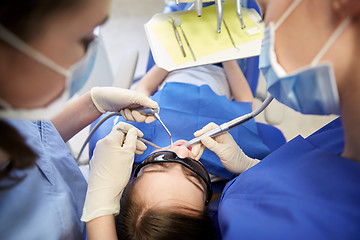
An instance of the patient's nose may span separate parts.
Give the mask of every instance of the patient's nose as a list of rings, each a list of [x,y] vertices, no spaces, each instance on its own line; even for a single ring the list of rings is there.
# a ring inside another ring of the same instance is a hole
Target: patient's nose
[[[186,142],[188,141],[185,140],[179,140],[175,142],[174,145],[175,146],[180,146]],[[193,149],[191,148],[193,147],[189,146],[186,148],[190,151]]]
[[[174,143],[174,147],[172,147],[168,150],[175,152],[180,158],[184,158],[188,157],[193,158],[195,157],[191,151],[186,147],[179,146],[185,142],[187,141],[181,140],[179,140]]]

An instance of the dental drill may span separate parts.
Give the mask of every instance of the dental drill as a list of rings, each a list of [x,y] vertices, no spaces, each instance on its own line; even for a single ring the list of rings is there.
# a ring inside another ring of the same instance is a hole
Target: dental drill
[[[273,99],[272,95],[268,95],[268,96],[262,104],[256,109],[252,112],[239,117],[220,125],[220,126],[207,132],[199,137],[193,139],[181,145],[182,146],[187,147],[197,143],[200,143],[202,138],[206,136],[215,137],[236,127],[243,124],[257,116],[260,113],[270,104]]]
[[[215,0],[216,9],[217,13],[217,33],[221,33],[221,28],[223,16],[223,9],[222,0]]]
[[[244,24],[242,11],[241,0],[235,0],[236,2],[236,11],[238,16],[240,20],[242,30],[243,29],[247,28],[246,27],[246,25]]]

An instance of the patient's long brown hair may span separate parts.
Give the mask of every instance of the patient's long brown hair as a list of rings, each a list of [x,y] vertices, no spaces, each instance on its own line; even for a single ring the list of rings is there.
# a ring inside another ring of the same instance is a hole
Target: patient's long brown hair
[[[136,180],[133,180],[127,187],[122,197],[120,214],[116,218],[116,226],[118,237],[119,239],[134,240],[166,240],[170,239],[175,240],[197,240],[202,239],[206,240],[213,239],[215,234],[215,230],[206,210],[202,211],[182,207],[174,209],[156,208],[145,209],[144,204],[134,190]]]

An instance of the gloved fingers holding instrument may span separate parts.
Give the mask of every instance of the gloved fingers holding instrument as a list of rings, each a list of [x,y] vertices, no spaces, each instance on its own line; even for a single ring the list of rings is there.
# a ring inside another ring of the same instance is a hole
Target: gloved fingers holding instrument
[[[126,89],[111,87],[95,87],[90,90],[91,98],[98,111],[102,113],[109,112],[120,112],[126,121],[127,120],[137,122],[144,122],[149,123],[155,120],[155,116],[144,115],[137,111],[128,109],[128,107],[135,106],[142,106],[150,108],[159,108],[158,104],[142,93]]]
[[[259,162],[259,160],[250,158],[245,154],[234,140],[232,136],[227,132],[225,132],[213,138],[207,136],[201,139],[201,143],[207,148],[215,153],[220,159],[225,168],[229,171],[235,174],[239,174],[250,168],[255,165]],[[199,137],[209,131],[218,127],[218,125],[214,123],[210,123],[200,130],[196,131],[194,134],[195,137]]]
[[[90,169],[88,187],[86,198],[83,210],[83,214],[81,220],[87,222],[101,216],[118,214],[120,210],[120,199],[124,189],[130,178],[134,160],[135,153],[142,153],[147,147],[137,139],[143,136],[142,132],[131,125],[120,121],[112,130],[109,135],[97,142],[93,156],[90,162]],[[116,130],[119,128],[123,129],[127,131],[126,136],[122,131]]]

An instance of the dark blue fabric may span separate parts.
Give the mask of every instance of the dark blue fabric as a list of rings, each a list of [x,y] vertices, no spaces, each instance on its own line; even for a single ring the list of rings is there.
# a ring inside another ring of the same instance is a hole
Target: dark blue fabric
[[[270,148],[271,152],[272,152],[277,149],[281,146],[286,143],[286,140],[284,136],[280,130],[272,126],[265,124],[261,123],[257,123],[258,130],[261,137],[264,143]]]
[[[322,130],[305,139],[299,136],[266,157],[258,164],[234,179],[226,185],[219,206],[219,224],[223,239],[353,239],[359,239],[360,233],[360,164],[340,156],[343,146],[344,137],[341,133],[341,121],[338,119]],[[323,150],[324,146],[332,146],[331,151]]]
[[[210,122],[221,124],[252,111],[250,103],[229,101],[225,96],[218,96],[206,85],[199,87],[194,85],[179,83],[167,83],[163,89],[155,94],[152,99],[158,102],[160,109],[160,114],[161,118],[171,132],[174,141],[181,139],[189,140],[193,138],[193,133],[206,125]],[[254,120],[252,120],[230,131],[235,140],[247,155],[254,158],[262,159],[270,152],[269,148],[264,144],[258,132],[257,126]],[[158,121],[149,124],[128,122],[141,130],[144,134],[144,138],[149,140],[162,147],[168,146],[170,143],[169,137]],[[206,150],[202,156],[204,165],[209,172],[228,179],[233,178],[232,174],[225,170],[217,156],[213,152]],[[98,129],[91,141],[90,152],[94,148],[96,141],[105,136],[110,132],[114,123],[114,119],[110,119]],[[152,147],[148,147],[144,154],[135,158],[135,162],[139,163],[149,154],[156,149]]]

